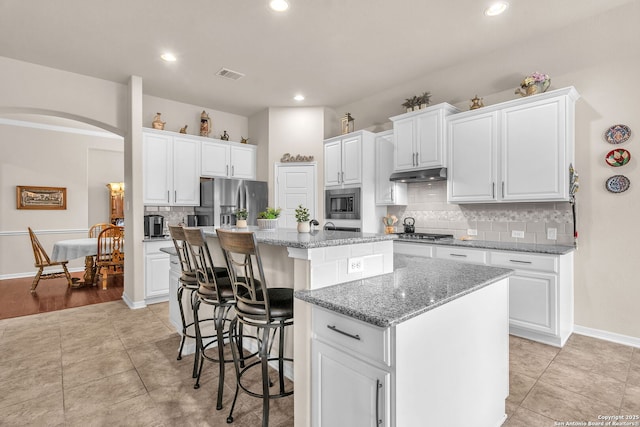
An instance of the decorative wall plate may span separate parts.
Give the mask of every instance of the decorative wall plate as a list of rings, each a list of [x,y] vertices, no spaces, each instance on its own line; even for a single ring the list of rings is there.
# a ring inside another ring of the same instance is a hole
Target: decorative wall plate
[[[631,158],[629,151],[622,149],[613,149],[606,155],[605,160],[607,164],[613,167],[617,167],[622,166],[628,163]]]
[[[630,180],[626,176],[620,175],[616,175],[609,178],[606,182],[606,189],[613,193],[620,193],[626,191],[630,186]]]
[[[618,144],[626,142],[631,136],[631,131],[629,127],[621,124],[619,124],[612,126],[606,130],[604,135],[605,139],[608,143],[614,144]]]

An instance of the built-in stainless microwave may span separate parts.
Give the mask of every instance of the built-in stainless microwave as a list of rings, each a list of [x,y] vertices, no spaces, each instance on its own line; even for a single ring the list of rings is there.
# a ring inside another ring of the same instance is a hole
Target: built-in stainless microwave
[[[361,188],[349,188],[347,189],[329,189],[325,190],[325,214],[326,219],[360,219],[360,202]]]

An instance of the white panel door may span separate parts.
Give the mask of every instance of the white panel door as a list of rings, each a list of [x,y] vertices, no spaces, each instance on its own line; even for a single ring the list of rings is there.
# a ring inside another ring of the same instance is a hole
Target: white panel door
[[[448,202],[469,202],[492,201],[497,199],[496,176],[496,155],[498,134],[497,123],[497,112],[492,112],[459,119],[450,119],[448,130],[449,159],[448,182]]]
[[[390,416],[390,373],[370,365],[317,340],[312,340],[312,360],[312,418],[314,427],[368,427],[389,426]]]
[[[145,255],[145,298],[166,296],[169,292],[169,280],[170,262],[169,255],[164,253],[154,253]]]
[[[362,139],[360,136],[342,139],[342,184],[360,184],[362,181]]]
[[[393,123],[393,126],[395,138],[395,170],[408,170],[416,168],[415,157],[415,146],[414,142],[415,134],[414,118],[407,118],[409,119],[400,120]]]
[[[256,150],[255,146],[231,146],[231,172],[230,174],[231,178],[255,180],[256,176]]]
[[[143,203],[146,205],[168,205],[171,203],[170,194],[173,185],[172,180],[172,136],[149,133],[143,133]]]
[[[228,177],[230,172],[229,170],[230,162],[230,148],[228,143],[222,141],[220,142],[215,142],[203,141],[201,151],[201,175],[207,177]]]
[[[568,185],[567,180],[569,172],[565,169],[566,161],[565,98],[556,98],[502,110],[502,178],[504,189],[501,194],[502,200],[562,200],[567,192]]]
[[[200,188],[199,183],[200,171],[198,162],[200,155],[199,151],[200,149],[199,141],[192,139],[178,137],[174,137],[173,146],[173,204],[184,206],[198,206],[200,203]]]
[[[342,145],[340,140],[324,144],[324,176],[325,186],[339,186],[342,181]]]
[[[279,223],[279,227],[286,228],[297,228],[297,223],[295,217],[295,210],[300,204],[309,209],[310,219],[317,219],[316,174],[316,163],[308,164],[296,164],[292,165],[284,164],[277,164],[275,169],[277,190],[275,200],[276,206],[282,209]]]
[[[437,110],[429,113],[422,114],[416,117],[416,136],[417,134],[416,146],[417,150],[416,159],[417,166],[421,168],[426,167],[440,167],[445,165],[444,145],[444,141],[442,133],[442,112]]]
[[[509,316],[511,325],[554,335],[557,335],[557,315],[556,311],[557,291],[557,275],[519,271],[509,278]]]

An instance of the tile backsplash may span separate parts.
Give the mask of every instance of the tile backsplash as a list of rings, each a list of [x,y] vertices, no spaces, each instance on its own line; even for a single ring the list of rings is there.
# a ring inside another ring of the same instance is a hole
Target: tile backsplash
[[[396,225],[397,231],[401,233],[404,217],[414,217],[416,232],[441,233],[453,234],[456,239],[468,235],[468,229],[477,229],[477,236],[471,237],[478,240],[550,244],[559,244],[574,245],[572,208],[568,202],[526,203],[459,204],[448,204],[446,181],[431,183],[408,183],[408,206],[388,206],[388,214],[396,215],[399,221]],[[547,228],[556,228],[558,239],[552,240],[547,239]],[[524,232],[524,238],[514,238],[511,233],[515,230]]]
[[[162,215],[164,218],[164,225],[165,229],[163,233],[168,234],[168,225],[177,225],[180,223],[186,224],[188,215],[194,214],[194,207],[180,206],[175,206],[171,207],[167,206],[144,206],[144,215],[152,214],[153,215]]]

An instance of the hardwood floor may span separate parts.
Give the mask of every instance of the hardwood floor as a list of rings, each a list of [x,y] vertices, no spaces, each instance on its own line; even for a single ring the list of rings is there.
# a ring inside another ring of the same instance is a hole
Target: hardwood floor
[[[66,278],[41,280],[39,284],[35,295],[30,294],[33,277],[25,278],[0,280],[0,319],[3,319],[53,311],[99,303],[121,300],[123,290],[123,275],[114,275],[108,279],[108,290],[102,290],[100,286],[68,289]],[[82,278],[82,272],[72,273],[73,277]]]

